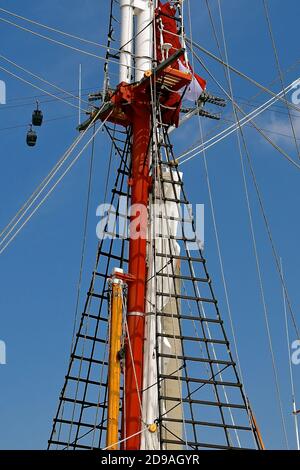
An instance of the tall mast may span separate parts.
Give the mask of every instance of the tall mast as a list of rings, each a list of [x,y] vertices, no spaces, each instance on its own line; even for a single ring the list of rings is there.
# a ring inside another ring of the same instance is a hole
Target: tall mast
[[[130,232],[129,249],[129,273],[133,280],[128,285],[127,318],[127,342],[125,364],[124,409],[124,438],[126,439],[124,447],[129,450],[140,449],[142,413],[143,356],[145,317],[145,308],[147,265],[147,248],[148,204],[150,184],[149,172],[150,122],[151,115],[150,96],[142,90],[132,87],[132,124],[132,168],[130,184],[131,188],[131,222],[138,236]],[[122,0],[120,4],[121,8],[121,51],[120,78],[128,84],[131,72],[130,67],[132,63],[132,51],[135,46],[135,81],[140,81],[146,72],[152,69],[152,33],[153,27],[152,22],[154,13],[152,0]],[[134,44],[133,33],[134,29],[133,25],[134,15],[136,16],[136,39]],[[135,226],[134,222],[138,216],[139,226]]]
[[[102,106],[91,111],[90,118],[78,128],[83,131],[96,118],[108,123],[107,132],[112,140],[112,147],[120,159],[107,218],[101,224],[103,233],[97,250],[96,263],[72,351],[49,441],[49,448],[83,449],[100,448],[136,450],[155,450],[208,449],[262,448],[262,444],[253,421],[231,352],[190,207],[168,131],[179,126],[183,95],[191,101],[201,100],[221,106],[222,100],[205,92],[206,82],[189,69],[184,46],[180,40],[182,24],[180,2],[141,0],[111,0],[109,43],[113,40],[114,25],[119,28],[119,13],[121,20],[121,38],[119,84],[113,89],[105,87]],[[128,217],[128,202],[124,205],[124,195],[130,200],[130,233],[121,232]],[[198,108],[188,110],[188,115],[215,116]],[[122,419],[118,416],[121,407]]]

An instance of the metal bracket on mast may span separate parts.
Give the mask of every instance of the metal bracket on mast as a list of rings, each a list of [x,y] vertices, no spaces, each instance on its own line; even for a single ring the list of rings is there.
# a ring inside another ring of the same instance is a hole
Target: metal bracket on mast
[[[177,51],[151,71],[151,70],[146,71],[141,79],[138,83],[130,84],[122,82],[118,86],[116,90],[111,91],[111,95],[107,97],[109,101],[104,104],[103,109],[97,118],[103,121],[111,113],[108,121],[121,125],[125,127],[129,126],[132,122],[129,116],[128,104],[132,104],[137,94],[148,91],[150,96],[150,86],[155,84],[162,100],[166,94],[177,91],[190,83],[192,79],[192,74],[177,69],[173,67],[177,60],[184,55],[185,49],[182,48]],[[97,114],[100,108],[96,108],[91,112],[90,117],[77,128],[80,132],[85,130],[89,125]]]

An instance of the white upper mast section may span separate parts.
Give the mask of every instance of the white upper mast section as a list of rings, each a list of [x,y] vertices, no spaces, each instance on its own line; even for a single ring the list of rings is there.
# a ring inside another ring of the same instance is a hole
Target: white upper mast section
[[[121,40],[120,51],[120,69],[119,76],[120,82],[124,82],[129,83],[130,81],[132,70],[132,64],[133,42],[133,13],[134,9],[132,5],[132,0],[120,0],[121,14]]]
[[[135,82],[140,80],[144,77],[144,72],[152,68],[153,48],[153,28],[154,6],[152,0],[120,0],[121,14],[121,24],[120,69],[119,77],[121,82],[130,83],[133,69],[133,54],[135,54]],[[134,36],[134,16],[136,16],[136,31]]]

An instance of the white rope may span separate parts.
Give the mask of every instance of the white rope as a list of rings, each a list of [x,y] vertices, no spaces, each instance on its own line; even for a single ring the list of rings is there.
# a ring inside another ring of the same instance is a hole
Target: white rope
[[[120,440],[100,450],[107,450],[114,446],[115,446],[127,441],[128,440],[145,432],[145,431],[149,429],[146,427],[143,428],[145,429],[142,429],[139,431],[135,433],[130,436]]]

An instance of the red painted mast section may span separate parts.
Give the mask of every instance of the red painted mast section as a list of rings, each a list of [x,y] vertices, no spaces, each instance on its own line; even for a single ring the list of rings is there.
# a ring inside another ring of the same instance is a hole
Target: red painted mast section
[[[150,117],[150,93],[146,90],[133,92],[132,107],[132,128],[133,132],[132,145],[132,169],[130,182],[131,188],[131,228],[129,246],[129,273],[132,277],[128,287],[128,306],[127,310],[128,334],[125,362],[125,393],[124,398],[125,414],[124,437],[135,436],[125,441],[124,448],[128,450],[135,450],[140,449],[141,434],[136,434],[141,431],[142,419],[141,413],[143,374],[143,357],[145,314],[145,307],[147,264],[147,236],[148,214],[148,202],[150,186],[149,169]]]

